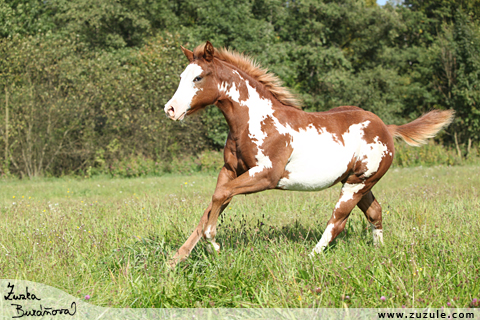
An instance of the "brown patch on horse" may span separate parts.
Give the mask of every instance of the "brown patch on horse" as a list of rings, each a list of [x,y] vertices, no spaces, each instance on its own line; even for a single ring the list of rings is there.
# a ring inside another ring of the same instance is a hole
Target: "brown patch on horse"
[[[349,111],[356,111],[354,110],[361,111],[366,111],[358,107],[354,106],[339,106],[327,111],[323,112],[325,114],[342,112]]]
[[[291,93],[289,89],[283,86],[283,82],[275,74],[268,72],[268,68],[262,68],[253,58],[245,56],[241,53],[223,48],[214,50],[214,57],[227,63],[244,72],[259,82],[277,99],[283,104],[297,108],[301,108],[301,100],[292,93]],[[193,51],[193,55],[195,59],[203,57],[207,44],[203,44],[196,47]]]

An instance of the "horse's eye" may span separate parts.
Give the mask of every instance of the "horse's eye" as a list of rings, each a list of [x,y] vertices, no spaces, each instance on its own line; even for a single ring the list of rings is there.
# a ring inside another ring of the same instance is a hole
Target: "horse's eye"
[[[193,82],[197,82],[203,79],[199,76],[198,76],[194,78]]]

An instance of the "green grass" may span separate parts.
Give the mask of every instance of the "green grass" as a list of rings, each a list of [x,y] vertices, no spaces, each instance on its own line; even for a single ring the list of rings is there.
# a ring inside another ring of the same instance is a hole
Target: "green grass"
[[[384,246],[375,249],[365,218],[359,209],[354,210],[344,232],[324,255],[312,259],[307,256],[321,236],[338,197],[339,186],[320,192],[309,193],[270,191],[248,196],[237,196],[224,214],[218,230],[217,240],[222,246],[221,255],[207,254],[205,242],[200,242],[189,259],[171,272],[165,264],[195,227],[210,199],[216,182],[216,177],[208,175],[121,179],[98,178],[88,179],[43,179],[31,181],[7,180],[0,182],[0,274],[3,279],[24,279],[51,285],[79,297],[89,294],[91,303],[102,306],[127,307],[402,307],[441,307],[450,302],[452,306],[467,307],[474,298],[480,298],[480,196],[480,167],[393,168],[372,190],[384,209]]]

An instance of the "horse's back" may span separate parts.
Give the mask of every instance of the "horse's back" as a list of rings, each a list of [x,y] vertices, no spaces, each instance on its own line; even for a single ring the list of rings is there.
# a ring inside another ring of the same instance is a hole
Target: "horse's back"
[[[318,128],[322,128],[327,131],[340,135],[348,131],[351,127],[367,121],[369,122],[364,131],[367,140],[369,135],[374,136],[378,136],[382,139],[388,140],[389,134],[387,126],[385,124],[378,116],[371,112],[355,106],[340,106],[327,111],[309,113],[309,122],[314,124]]]
[[[340,106],[331,109],[327,111],[322,112],[325,113],[333,113],[351,111],[367,111],[359,107],[355,106]]]

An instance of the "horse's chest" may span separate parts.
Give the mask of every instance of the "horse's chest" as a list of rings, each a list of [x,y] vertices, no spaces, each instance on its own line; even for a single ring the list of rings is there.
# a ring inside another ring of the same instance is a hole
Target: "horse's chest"
[[[252,150],[256,150],[256,147],[253,142],[248,139],[242,138],[244,139],[237,139],[227,140],[225,148],[228,152],[226,159],[233,169],[234,167],[236,172],[238,176],[249,170],[249,168],[254,167],[256,164],[257,160]]]

